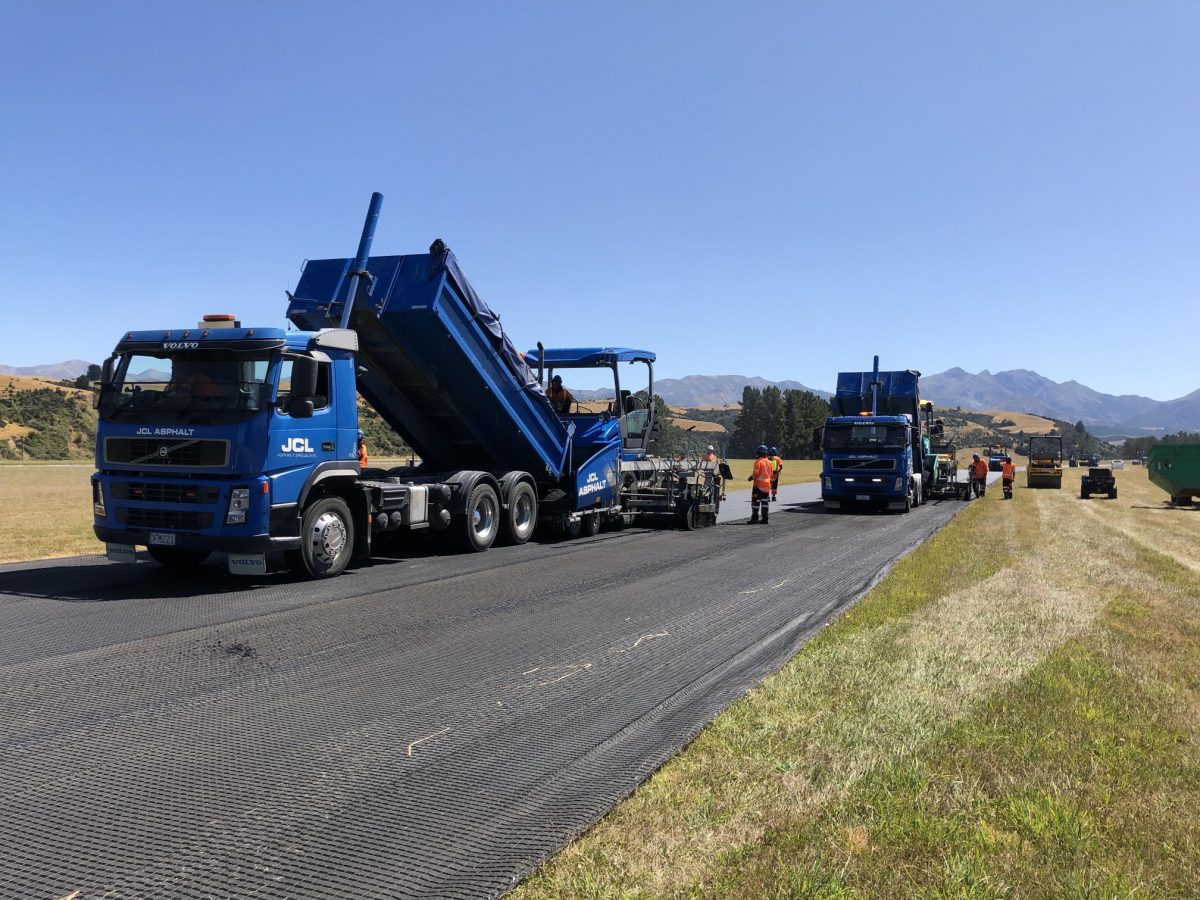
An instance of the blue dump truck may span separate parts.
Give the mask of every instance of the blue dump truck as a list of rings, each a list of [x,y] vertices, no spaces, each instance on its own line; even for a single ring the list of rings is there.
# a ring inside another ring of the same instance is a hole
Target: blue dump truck
[[[922,423],[918,384],[920,373],[915,370],[879,372],[877,355],[871,372],[839,372],[835,394],[831,397],[832,413],[816,436],[822,452],[822,499],[827,509],[868,507],[907,511],[928,497],[930,464],[937,456],[931,454],[927,423]]]
[[[467,550],[486,551],[496,539],[522,544],[540,528],[569,537],[625,526],[637,517],[664,519],[690,528],[715,523],[720,499],[720,467],[657,460],[647,450],[656,428],[652,352],[623,348],[538,349],[519,354],[441,240],[423,254],[369,257],[382,197],[373,195],[356,258],[309,260],[288,303],[287,316],[295,329],[245,327],[231,315],[209,315],[195,327],[126,332],[103,367],[93,492],[94,530],[112,560],[134,562],[138,545],[164,566],[187,570],[224,551],[231,573],[263,573],[282,561],[308,577],[331,577],[403,532],[438,530]],[[360,395],[419,455],[420,464],[384,470],[361,467],[357,455]],[[545,396],[544,380],[556,371],[581,368],[612,372],[610,399],[558,414]]]

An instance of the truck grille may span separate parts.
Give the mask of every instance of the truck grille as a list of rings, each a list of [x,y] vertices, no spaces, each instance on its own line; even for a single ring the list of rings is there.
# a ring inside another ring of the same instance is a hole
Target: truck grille
[[[197,531],[211,527],[214,516],[210,513],[148,508],[117,508],[116,513],[117,521],[131,527],[153,529],[161,528]]]
[[[894,461],[886,459],[878,460],[835,459],[831,461],[832,470],[878,471],[882,470],[889,471],[894,470]]]
[[[110,463],[144,465],[142,466],[219,467],[228,465],[229,442],[225,440],[134,438],[111,437],[105,439],[105,460]]]
[[[192,503],[215,504],[220,500],[220,489],[216,487],[186,484],[126,482],[113,482],[110,487],[114,499],[166,503]]]

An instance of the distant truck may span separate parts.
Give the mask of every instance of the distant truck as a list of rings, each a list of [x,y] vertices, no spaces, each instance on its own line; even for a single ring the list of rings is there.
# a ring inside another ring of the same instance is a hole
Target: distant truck
[[[907,512],[928,498],[930,454],[928,431],[922,424],[919,385],[920,373],[914,370],[880,372],[876,355],[872,372],[839,372],[836,390],[831,400],[832,412],[816,435],[822,452],[822,498],[825,509],[876,508]]]
[[[993,471],[997,472],[1001,471],[1004,463],[1009,458],[1006,451],[1002,447],[994,446],[989,449],[988,462],[989,471]]]
[[[138,545],[163,566],[189,570],[222,550],[232,573],[267,572],[269,554],[280,554],[298,572],[313,578],[332,577],[395,532],[440,531],[468,551],[486,551],[497,539],[523,544],[541,527],[571,537],[650,516],[693,528],[715,522],[720,499],[720,472],[712,465],[683,466],[651,456],[647,448],[656,428],[652,352],[612,347],[517,352],[493,313],[476,294],[449,249],[438,240],[427,254],[368,256],[382,196],[374,194],[355,258],[309,260],[289,301],[287,317],[299,330],[242,326],[232,315],[207,315],[197,326],[125,332],[102,369],[93,494],[95,532],[112,560],[134,562]],[[611,372],[613,400],[599,412],[556,413],[543,391],[546,374],[570,367]],[[357,460],[358,394],[417,451],[421,465],[366,469]],[[640,369],[644,391],[623,388],[622,371]]]

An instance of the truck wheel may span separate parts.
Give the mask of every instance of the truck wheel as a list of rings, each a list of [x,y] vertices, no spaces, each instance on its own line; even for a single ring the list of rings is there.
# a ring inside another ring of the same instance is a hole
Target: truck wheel
[[[1116,499],[1117,497],[1117,489],[1112,489],[1114,490],[1110,491],[1108,495],[1110,499]]]
[[[499,502],[495,491],[489,484],[480,483],[472,491],[466,505],[465,515],[459,517],[459,539],[464,549],[475,552],[487,551],[494,542],[499,528]]]
[[[528,541],[533,534],[537,521],[537,498],[533,487],[526,482],[520,482],[515,485],[509,498],[509,504],[503,519],[503,535],[506,542],[512,544],[522,544]]]
[[[1081,499],[1089,499],[1089,492],[1085,489],[1081,487],[1080,495]]]
[[[333,577],[342,573],[349,563],[352,556],[354,543],[354,528],[349,508],[344,500],[338,497],[326,497],[312,504],[305,510],[301,525],[301,548],[289,554],[289,562],[292,568],[300,574],[316,579]]]
[[[586,514],[582,517],[581,528],[581,532],[584,537],[594,537],[599,533],[600,527],[600,518],[598,514]]]
[[[205,562],[210,555],[209,551],[167,547],[151,546],[147,548],[150,557],[158,563],[168,568],[179,570],[188,570],[197,568]]]

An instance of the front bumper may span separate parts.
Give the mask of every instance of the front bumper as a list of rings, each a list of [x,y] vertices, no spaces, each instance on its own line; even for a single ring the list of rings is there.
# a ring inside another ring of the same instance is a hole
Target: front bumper
[[[214,536],[173,531],[174,542],[170,546],[182,549],[202,550],[237,553],[260,553],[298,549],[301,543],[299,536],[275,537],[266,534],[234,537]],[[94,525],[94,531],[98,539],[106,543],[147,546],[151,545],[151,531],[131,530]]]

